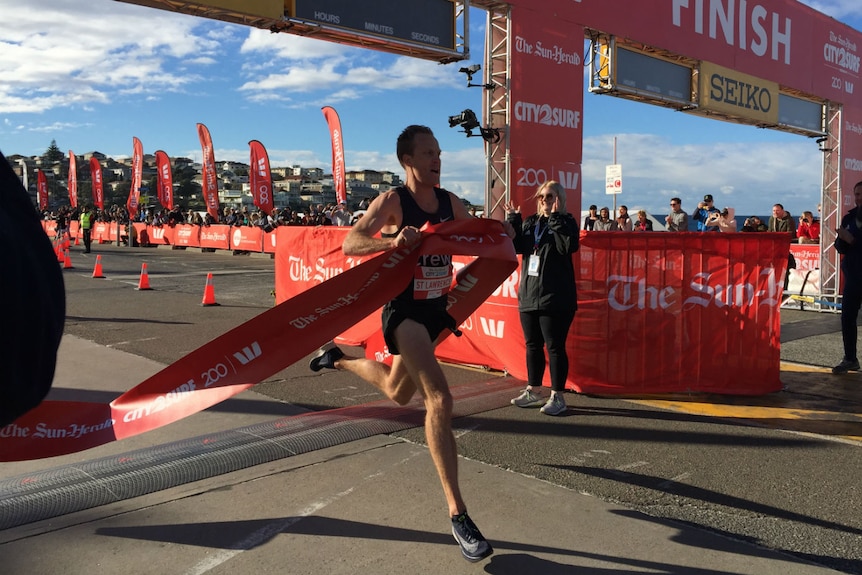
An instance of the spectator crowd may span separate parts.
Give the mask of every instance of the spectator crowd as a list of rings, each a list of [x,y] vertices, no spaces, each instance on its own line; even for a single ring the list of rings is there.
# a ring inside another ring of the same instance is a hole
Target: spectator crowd
[[[223,207],[217,221],[206,211],[186,210],[177,205],[171,210],[161,208],[142,208],[133,221],[155,226],[173,226],[184,224],[207,226],[214,224],[224,224],[234,226],[257,226],[269,231],[279,226],[350,226],[363,214],[368,204],[368,200],[362,200],[357,206],[357,211],[351,210],[345,202],[322,204],[313,204],[304,212],[285,207],[280,209],[275,208],[270,215],[259,209],[251,209],[247,206],[238,207]],[[57,221],[58,235],[69,226],[69,222],[79,220],[83,206],[72,208],[68,206],[62,206],[55,211],[42,210],[42,219]],[[126,225],[130,222],[129,213],[125,206],[120,206],[115,204],[103,210],[96,207],[93,211],[93,222],[111,222]]]
[[[715,205],[713,195],[706,194],[690,215],[682,207],[682,199],[675,197],[670,199],[670,211],[665,218],[665,227],[667,231],[689,231],[689,221],[700,232],[785,232],[790,234],[794,241],[803,244],[820,244],[820,221],[812,211],[804,211],[797,222],[781,204],[777,203],[772,207],[772,213],[767,222],[756,216],[747,217],[739,229],[734,208],[726,207],[720,210]],[[589,231],[630,231],[643,232],[654,231],[655,227],[644,210],[637,211],[637,218],[633,220],[629,214],[627,206],[621,204],[616,214],[611,214],[610,208],[591,205],[584,220],[582,229]],[[820,205],[816,210],[819,216]]]

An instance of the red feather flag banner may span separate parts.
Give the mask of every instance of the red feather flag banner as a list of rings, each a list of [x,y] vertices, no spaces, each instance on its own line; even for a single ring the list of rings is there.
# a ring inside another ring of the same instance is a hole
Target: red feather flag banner
[[[138,212],[138,209],[142,179],[143,149],[142,143],[137,137],[133,137],[132,183],[127,204],[130,220],[134,219]]]
[[[270,166],[268,155],[265,148],[262,143],[256,140],[249,141],[250,151],[250,182],[254,205],[266,213],[271,214],[274,208],[273,199],[273,190]]]
[[[92,186],[93,204],[101,210],[104,210],[104,192],[102,174],[101,165],[99,161],[96,157],[91,157],[90,162],[90,170]]]
[[[77,207],[77,166],[76,157],[73,151],[69,149],[69,161],[68,184],[68,190],[70,202],[70,206],[73,208]]]
[[[159,203],[167,209],[172,210],[174,206],[172,172],[170,159],[166,152],[158,149],[155,154],[157,169],[157,176],[158,198]]]
[[[207,211],[217,222],[219,218],[219,205],[214,153],[212,141],[210,133],[208,129],[204,124],[198,123],[197,128],[203,156],[202,163],[202,193],[206,203]]]
[[[48,197],[47,180],[45,175],[40,168],[37,172],[37,190],[39,206],[40,209],[44,210],[48,208]]]
[[[338,202],[346,202],[346,179],[343,142],[340,118],[334,108],[325,105],[322,111],[329,127],[332,144],[332,165],[333,177],[336,194],[336,198]]]

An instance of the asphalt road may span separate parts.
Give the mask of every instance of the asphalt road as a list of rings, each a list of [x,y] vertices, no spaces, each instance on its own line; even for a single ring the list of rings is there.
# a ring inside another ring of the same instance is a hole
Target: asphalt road
[[[461,455],[594,496],[660,518],[677,520],[848,573],[862,574],[862,440],[862,375],[837,377],[820,370],[781,373],[788,389],[764,398],[678,397],[671,402],[568,395],[571,408],[564,418],[543,417],[535,410],[495,409],[455,421]],[[274,305],[274,262],[267,257],[180,250],[99,246],[91,255],[72,251],[73,270],[65,270],[67,301],[66,333],[167,364]],[[256,386],[257,392],[314,411],[361,404],[382,398],[372,387],[344,373],[311,373],[303,360]],[[782,360],[825,366],[841,358],[837,315],[782,310]],[[497,374],[447,366],[446,371],[453,385],[485,380]],[[217,307],[200,306],[207,273],[213,273]],[[151,291],[136,291],[142,263],[147,261]],[[101,253],[105,279],[91,279],[96,253]],[[424,444],[423,429],[411,429],[399,435]],[[107,401],[113,398],[92,397],[88,400]]]

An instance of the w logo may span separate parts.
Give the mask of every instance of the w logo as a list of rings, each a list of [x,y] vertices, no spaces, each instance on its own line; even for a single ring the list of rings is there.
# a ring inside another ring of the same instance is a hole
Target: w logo
[[[568,190],[576,190],[578,187],[579,177],[579,173],[573,172],[558,171],[557,177],[561,185]]]
[[[261,349],[259,343],[256,341],[249,346],[244,347],[243,349],[233,354],[234,356],[242,365],[246,365],[255,359],[261,356]]]
[[[505,321],[488,319],[484,317],[479,317],[483,332],[488,336],[499,339],[503,339],[504,333]]]

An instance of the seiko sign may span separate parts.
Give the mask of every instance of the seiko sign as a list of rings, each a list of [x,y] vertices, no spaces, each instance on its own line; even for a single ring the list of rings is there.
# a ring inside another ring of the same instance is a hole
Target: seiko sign
[[[700,89],[699,106],[704,109],[749,119],[768,124],[778,124],[778,102],[779,88],[777,83],[763,80],[703,61],[700,70]]]

